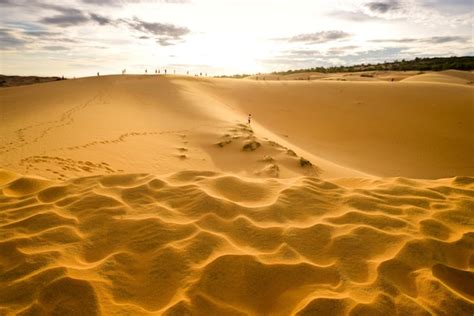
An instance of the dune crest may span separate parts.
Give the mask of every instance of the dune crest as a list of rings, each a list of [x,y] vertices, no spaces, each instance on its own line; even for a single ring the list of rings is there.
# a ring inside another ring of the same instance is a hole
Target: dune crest
[[[474,264],[473,244],[474,177],[460,177],[437,180],[412,180],[403,178],[359,179],[341,179],[330,182],[310,176],[288,179],[255,179],[215,172],[189,170],[158,177],[147,173],[94,176],[55,181],[0,171],[0,313],[5,314],[117,314],[214,315],[303,315],[326,314],[350,315],[383,314],[472,314],[474,294],[472,284]]]

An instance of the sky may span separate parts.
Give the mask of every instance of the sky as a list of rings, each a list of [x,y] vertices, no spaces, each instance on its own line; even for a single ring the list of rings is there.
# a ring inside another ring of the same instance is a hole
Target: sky
[[[77,0],[59,1],[37,0],[0,0],[0,73],[10,75],[29,75],[74,77],[120,73],[124,69],[129,73],[153,73],[157,70],[178,73],[221,75],[267,72],[323,66],[333,66],[369,63],[437,56],[474,56],[473,37],[473,0],[237,0]]]

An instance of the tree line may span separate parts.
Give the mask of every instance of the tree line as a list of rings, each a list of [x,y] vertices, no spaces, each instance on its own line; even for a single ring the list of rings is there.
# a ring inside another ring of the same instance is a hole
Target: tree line
[[[277,72],[273,72],[273,74],[284,75],[305,72],[319,72],[324,73],[347,72],[374,71],[439,71],[451,69],[462,70],[474,70],[474,56],[466,56],[462,57],[444,57],[422,58],[416,58],[412,60],[405,60],[405,59],[388,62],[373,64],[360,64],[348,66],[316,67],[304,69],[292,70]]]
[[[461,57],[442,57],[420,58],[418,57],[412,60],[405,60],[405,59],[388,62],[379,63],[375,64],[365,63],[347,66],[318,67],[281,71],[271,72],[275,75],[285,75],[308,72],[332,73],[349,72],[374,71],[439,71],[451,69],[460,70],[474,70],[474,56],[465,56]],[[234,74],[236,75],[222,76],[215,76],[219,78],[244,78],[252,75],[250,74]],[[261,75],[259,73],[255,75]]]

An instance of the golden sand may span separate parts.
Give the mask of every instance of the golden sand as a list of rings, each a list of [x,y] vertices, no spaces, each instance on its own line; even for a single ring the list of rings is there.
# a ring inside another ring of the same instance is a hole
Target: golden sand
[[[348,80],[242,80],[191,78],[175,76],[114,76],[79,79],[0,90],[0,315],[96,315],[392,315],[471,315],[474,311],[474,131],[472,74],[451,71],[434,74],[412,74],[392,83],[385,72],[363,82]],[[252,113],[252,125],[245,124],[248,113]]]

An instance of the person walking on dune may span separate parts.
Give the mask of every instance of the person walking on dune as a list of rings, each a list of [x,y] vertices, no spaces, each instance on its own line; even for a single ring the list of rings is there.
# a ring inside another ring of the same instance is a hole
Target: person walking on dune
[[[249,114],[248,117],[248,123],[250,126],[251,122],[251,114]]]

